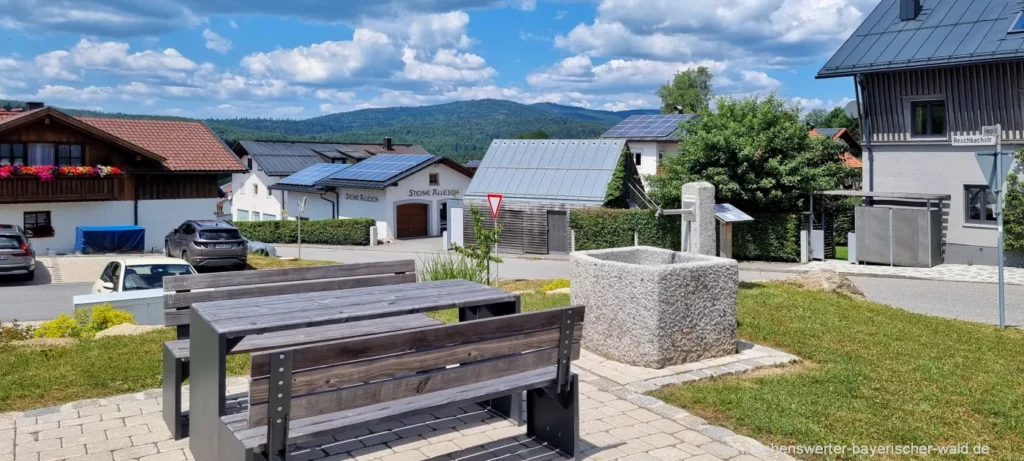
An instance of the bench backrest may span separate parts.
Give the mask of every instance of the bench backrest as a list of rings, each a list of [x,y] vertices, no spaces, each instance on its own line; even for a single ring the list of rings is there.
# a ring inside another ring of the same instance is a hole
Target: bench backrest
[[[233,272],[214,273],[168,277],[164,278],[164,305],[165,323],[169,326],[188,325],[191,305],[198,302],[217,301],[290,294],[390,285],[416,282],[415,261],[410,260],[379,262]]]
[[[585,309],[580,305],[565,308],[518,314],[417,329],[255,354],[251,358],[249,428],[267,426],[269,407],[279,408],[279,394],[290,400],[288,420],[292,421],[486,382],[528,372],[550,369],[552,382],[557,382],[560,371],[567,379],[571,359],[578,358]]]

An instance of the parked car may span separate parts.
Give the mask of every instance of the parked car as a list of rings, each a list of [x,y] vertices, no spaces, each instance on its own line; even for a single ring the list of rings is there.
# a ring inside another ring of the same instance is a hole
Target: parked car
[[[276,247],[272,244],[245,239],[249,253],[264,256],[275,257],[277,256]]]
[[[33,280],[35,272],[35,252],[30,241],[31,233],[16,225],[0,224],[0,275],[15,275],[27,281]]]
[[[196,274],[195,269],[184,260],[175,258],[144,257],[146,258],[132,258],[112,261],[105,268],[98,279],[94,282],[91,292],[96,293],[122,292],[155,289],[163,289],[163,278],[167,276],[187,275]]]
[[[247,267],[248,248],[238,229],[226,221],[214,220],[189,220],[176,228],[165,237],[165,252],[168,257],[179,257],[196,268],[221,268],[226,267],[243,270]]]

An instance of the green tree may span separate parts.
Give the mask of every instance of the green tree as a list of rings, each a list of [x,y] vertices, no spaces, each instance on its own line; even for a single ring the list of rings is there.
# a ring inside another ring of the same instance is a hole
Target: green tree
[[[662,113],[667,114],[682,113],[695,114],[700,113],[708,109],[712,91],[712,75],[707,67],[701,67],[676,73],[672,81],[660,86],[656,93],[662,100]]]
[[[843,107],[836,107],[831,110],[819,109],[813,109],[806,114],[804,120],[806,124],[819,128],[846,128],[859,142],[861,139],[861,132],[859,120],[853,118],[848,115]]]
[[[533,130],[519,134],[513,139],[550,139],[550,135],[546,131],[537,129],[539,130]]]
[[[1024,251],[1024,185],[1017,173],[1011,171],[1006,180],[1003,212],[1004,226],[1004,241],[1006,250],[1019,252]],[[1016,165],[1021,165],[1024,160],[1024,149],[1015,152]]]
[[[466,247],[457,246],[453,249],[458,253],[470,259],[476,267],[478,271],[486,273],[486,280],[487,284],[491,284],[491,263],[499,264],[504,261],[495,254],[492,253],[493,248],[501,241],[501,236],[502,226],[497,225],[492,229],[487,229],[483,223],[483,217],[481,211],[475,207],[471,207],[470,211],[473,221],[474,234],[476,242]]]
[[[664,208],[679,207],[682,184],[699,180],[709,182],[716,186],[717,201],[730,203],[749,212],[795,212],[803,210],[809,191],[838,189],[847,178],[858,173],[843,164],[839,156],[845,150],[845,146],[826,137],[811,137],[800,116],[801,111],[773,94],[767,97],[753,97],[741,99],[717,98],[715,110],[705,111],[702,116],[687,124],[687,136],[681,141],[679,155],[665,156],[661,173],[652,177],[652,198]]]

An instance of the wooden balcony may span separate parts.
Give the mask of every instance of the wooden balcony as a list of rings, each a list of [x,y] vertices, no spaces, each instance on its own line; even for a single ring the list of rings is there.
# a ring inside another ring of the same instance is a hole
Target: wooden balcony
[[[53,181],[45,182],[36,177],[12,177],[0,180],[0,203],[6,204],[17,203],[64,202],[72,202],[122,200],[123,176],[109,176],[104,178],[96,177],[56,177]]]

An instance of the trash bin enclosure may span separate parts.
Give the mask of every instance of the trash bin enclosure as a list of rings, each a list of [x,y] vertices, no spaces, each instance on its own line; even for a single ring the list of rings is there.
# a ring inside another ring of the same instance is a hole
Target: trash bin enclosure
[[[858,206],[855,211],[857,262],[881,264],[906,267],[932,267],[942,263],[941,247],[942,237],[942,222],[941,211],[936,208],[911,208]]]

